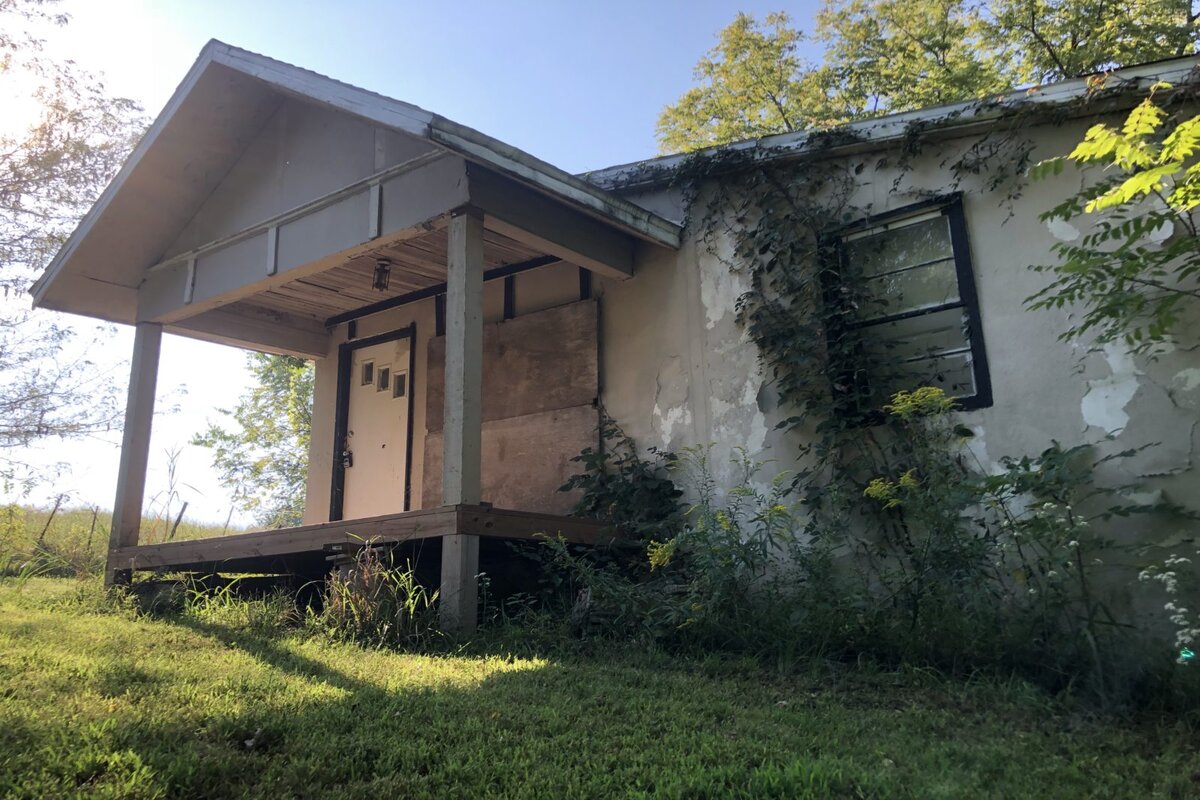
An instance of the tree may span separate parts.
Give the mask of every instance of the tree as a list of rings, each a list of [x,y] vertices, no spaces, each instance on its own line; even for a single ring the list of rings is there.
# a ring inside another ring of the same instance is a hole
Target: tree
[[[1036,178],[1061,173],[1068,162],[1082,169],[1101,169],[1103,177],[1041,216],[1044,221],[1060,223],[1067,240],[1054,245],[1059,263],[1033,268],[1053,275],[1054,281],[1030,300],[1032,308],[1058,308],[1079,304],[1084,312],[1061,336],[1072,340],[1091,330],[1100,344],[1120,340],[1134,352],[1152,352],[1171,338],[1200,307],[1200,158],[1200,115],[1182,121],[1170,119],[1168,112],[1154,101],[1154,92],[1129,114],[1120,129],[1103,123],[1090,127],[1083,140],[1068,156],[1043,162],[1032,171]],[[1162,83],[1154,91],[1170,88]]]
[[[236,409],[220,411],[237,426],[233,431],[215,424],[193,439],[193,443],[213,450],[214,465],[220,474],[221,483],[233,492],[235,502],[243,509],[254,514],[259,524],[274,528],[298,525],[302,522],[308,465],[308,454],[311,431],[314,370],[312,363],[295,357],[252,353],[248,355],[248,367],[257,384],[239,399]]]
[[[73,62],[52,59],[32,30],[39,26],[67,25],[67,16],[49,12],[53,0],[0,0],[0,89],[5,109],[29,108],[32,118],[27,123],[6,114],[7,128],[0,129],[0,457],[0,474],[12,481],[19,447],[43,436],[75,437],[110,428],[117,418],[116,388],[110,375],[97,371],[76,339],[76,332],[59,322],[53,314],[29,311],[25,292],[124,161],[143,127],[139,108],[133,101],[109,97],[100,79],[80,70]]]
[[[676,105],[666,107],[658,122],[659,141],[664,150],[682,151],[784,131],[792,131],[836,123],[843,118],[828,96],[828,76],[798,57],[796,50],[804,35],[790,27],[786,13],[769,14],[761,26],[750,16],[740,12],[733,22],[721,32],[719,43],[700,60],[693,74],[705,84],[687,91]]]
[[[1001,91],[1008,87],[999,59],[982,49],[983,32],[976,9],[962,0],[828,0],[817,18],[819,38],[826,44],[825,62],[836,77],[837,92],[853,118],[935,105]]]
[[[765,28],[743,13],[719,34],[718,43],[698,64],[695,75],[701,82],[664,110],[657,126],[662,151],[685,151],[770,134],[828,127],[836,123],[990,95],[1015,88],[1193,52],[1197,42],[1197,16],[1189,0],[824,0],[812,39],[790,27],[786,14],[768,15]],[[823,65],[814,66],[797,57],[797,47],[806,40],[824,44]]]
[[[1006,72],[1012,85],[1033,84],[1093,73],[1117,67],[1185,55],[1194,51],[1197,39],[1197,15],[1190,0],[993,0],[986,4],[988,15],[981,15],[984,44],[994,52],[1011,54]]]

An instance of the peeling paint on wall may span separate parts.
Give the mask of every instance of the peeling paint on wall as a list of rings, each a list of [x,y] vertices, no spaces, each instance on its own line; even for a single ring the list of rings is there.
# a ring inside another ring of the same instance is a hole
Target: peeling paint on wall
[[[1052,236],[1061,241],[1070,242],[1077,240],[1080,236],[1079,230],[1074,226],[1064,220],[1055,218],[1050,220],[1046,223],[1048,229]]]
[[[700,280],[701,302],[704,308],[706,319],[706,328],[711,331],[729,315],[735,312],[737,300],[749,289],[749,281],[747,276],[730,270],[727,265],[732,258],[732,248],[726,237],[722,237],[715,246],[717,249],[716,258],[701,259]]]
[[[670,449],[678,445],[681,436],[689,432],[692,421],[688,378],[683,361],[679,356],[669,356],[663,360],[658,372],[655,404],[652,411],[653,427],[659,434],[662,448]]]
[[[1200,368],[1188,368],[1178,372],[1173,378],[1171,384],[1172,391],[1191,392],[1200,387]]]
[[[1131,354],[1121,345],[1112,343],[1104,347],[1104,356],[1111,373],[1108,377],[1087,382],[1088,388],[1081,401],[1082,416],[1087,425],[1110,433],[1124,429],[1130,420],[1126,408],[1132,401],[1139,388],[1138,371]]]
[[[969,426],[973,436],[965,442],[965,448],[975,460],[982,471],[989,474],[996,474],[1001,471],[1000,467],[994,463],[988,452],[986,437],[986,429],[981,425]]]

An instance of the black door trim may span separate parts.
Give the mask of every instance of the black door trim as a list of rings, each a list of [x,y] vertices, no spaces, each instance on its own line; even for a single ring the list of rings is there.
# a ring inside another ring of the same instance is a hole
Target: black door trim
[[[402,511],[411,511],[412,475],[412,459],[415,400],[414,380],[416,345],[416,323],[390,332],[370,337],[348,341],[338,346],[337,385],[329,521],[340,521],[343,517],[345,468],[342,453],[347,449],[349,392],[351,384],[352,354],[354,350],[406,338],[410,339],[410,351],[407,382],[408,402],[405,478],[405,487]]]

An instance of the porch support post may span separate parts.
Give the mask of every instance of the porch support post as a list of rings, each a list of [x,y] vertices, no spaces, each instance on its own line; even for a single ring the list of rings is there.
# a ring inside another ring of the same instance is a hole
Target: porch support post
[[[446,301],[446,340],[444,410],[443,505],[475,505],[481,501],[481,391],[482,376],[483,214],[477,208],[461,208],[452,213],[448,229],[448,266]],[[440,612],[443,629],[460,632],[473,632],[477,621],[479,536],[456,533],[442,537],[442,554]]]
[[[109,556],[105,574],[106,586],[130,581],[131,576],[129,568],[113,561],[113,550],[137,545],[139,537],[158,371],[162,332],[161,324],[142,322],[136,326],[115,500],[109,542]]]

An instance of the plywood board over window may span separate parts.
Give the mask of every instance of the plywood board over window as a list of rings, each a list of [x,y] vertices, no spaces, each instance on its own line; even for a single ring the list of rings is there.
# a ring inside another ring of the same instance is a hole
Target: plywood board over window
[[[598,410],[595,401],[598,394],[598,309],[595,301],[587,300],[484,326],[482,429],[482,499],[498,507],[550,513],[568,513],[576,498],[557,490],[579,466],[569,460],[597,440]],[[440,504],[445,347],[444,337],[436,337],[429,342],[425,454],[422,505],[427,508]]]

